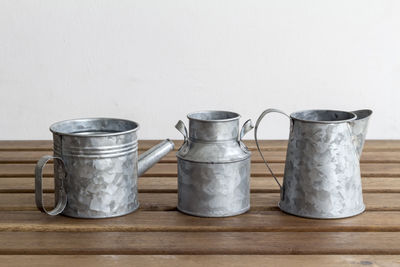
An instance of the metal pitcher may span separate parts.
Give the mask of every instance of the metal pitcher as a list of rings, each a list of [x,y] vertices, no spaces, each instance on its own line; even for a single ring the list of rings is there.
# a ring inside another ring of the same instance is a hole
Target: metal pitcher
[[[329,110],[308,110],[293,113],[289,116],[280,110],[268,109],[261,114],[256,123],[254,135],[257,147],[268,169],[280,187],[280,199],[279,206],[282,211],[295,215],[303,217],[325,219],[341,218],[354,216],[363,212],[365,208],[363,201],[359,161],[367,130],[368,121],[372,113],[372,110],[360,110],[352,112]],[[283,184],[281,185],[264,158],[258,143],[257,134],[258,127],[264,116],[272,112],[282,113],[290,119],[290,133],[287,150]]]
[[[62,214],[68,216],[82,218],[106,218],[124,215],[135,211],[139,206],[137,184],[137,178],[169,152],[173,149],[174,144],[168,139],[152,148],[138,157],[137,149],[138,145],[136,132],[140,126],[135,122],[127,120],[106,118],[89,118],[64,121],[51,125],[50,130],[53,134],[54,156],[44,156],[38,161],[35,171],[35,197],[37,207],[43,212],[52,215]],[[54,159],[55,197],[55,208],[48,212],[43,205],[42,178],[42,169],[50,159]]]
[[[227,111],[202,111],[189,114],[189,134],[183,122],[179,121],[175,127],[184,135],[184,142],[177,153],[178,165],[178,203],[177,208],[182,212],[192,215],[204,217],[223,217],[236,215],[246,212],[250,207],[250,161],[251,153],[243,143],[242,139],[245,134],[253,128],[250,119],[244,124],[239,135],[239,114]]]

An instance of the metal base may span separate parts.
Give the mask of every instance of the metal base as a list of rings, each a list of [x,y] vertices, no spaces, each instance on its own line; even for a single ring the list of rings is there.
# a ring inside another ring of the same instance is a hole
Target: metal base
[[[250,210],[250,206],[246,207],[246,208],[233,213],[220,215],[206,214],[201,214],[193,212],[187,211],[186,211],[182,209],[178,206],[177,208],[179,211],[188,215],[199,217],[212,218],[219,218],[236,216],[244,213]]]
[[[104,219],[118,217],[124,216],[129,214],[137,210],[139,207],[140,206],[138,202],[138,205],[136,206],[132,209],[127,212],[119,214],[108,216],[92,216],[88,217],[84,216],[78,216],[69,214],[61,213],[61,215],[68,217],[82,219]]]
[[[363,205],[362,209],[359,210],[351,214],[346,215],[342,216],[328,217],[315,216],[311,216],[299,214],[297,214],[293,212],[284,210],[279,203],[278,205],[281,211],[282,211],[285,213],[299,217],[313,219],[340,219],[353,217],[358,215],[364,212],[365,210],[365,205]]]

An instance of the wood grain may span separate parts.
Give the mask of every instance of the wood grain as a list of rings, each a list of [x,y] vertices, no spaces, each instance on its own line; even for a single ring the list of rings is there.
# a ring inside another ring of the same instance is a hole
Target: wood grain
[[[177,193],[139,193],[140,208],[141,210],[154,211],[175,211],[177,202]],[[367,211],[400,211],[400,193],[364,193],[364,201]],[[0,211],[28,211],[37,210],[35,205],[34,194],[28,193],[2,193],[0,196]],[[277,205],[279,201],[279,193],[253,193],[251,196],[251,211],[262,211],[279,210]],[[50,207],[54,202],[54,198],[53,194],[44,194],[45,201]]]
[[[0,255],[0,261],[6,266],[19,266],[23,267],[40,266],[84,266],[89,267],[96,266],[157,266],[180,267],[185,266],[198,267],[202,267],[206,266],[210,267],[217,266],[221,267],[262,266],[267,266],[276,267],[280,266],[331,267],[344,266],[348,267],[373,266],[387,267],[400,265],[400,257],[397,255],[17,255]]]
[[[0,232],[0,254],[85,254],[177,254],[181,255],[190,254],[216,255],[241,254],[274,254],[278,255],[295,254],[400,254],[400,232],[394,232],[103,232],[99,233],[91,232],[67,232]]]
[[[0,151],[0,163],[36,163],[41,156],[50,154],[51,156],[52,152],[50,151]],[[400,163],[400,151],[385,151],[379,152],[379,157],[376,156],[376,152],[367,151],[363,153],[361,159],[361,163]],[[266,160],[271,163],[285,163],[286,151],[268,151],[263,153]],[[163,158],[161,159],[160,163],[177,163],[176,155],[176,151],[172,151]],[[257,150],[252,153],[251,162],[254,163],[263,163],[262,159]]]
[[[279,200],[278,187],[267,172],[253,141],[245,141],[254,152],[252,158],[251,200],[252,210],[243,215],[227,218],[201,218],[184,215],[176,210],[177,196],[176,150],[183,141],[176,141],[175,151],[171,152],[160,162],[139,179],[139,191],[140,209],[132,214],[116,218],[95,220],[70,218],[62,216],[51,217],[39,212],[35,206],[33,176],[35,162],[42,155],[51,153],[52,141],[0,141],[0,241],[0,264],[8,266],[61,266],[65,265],[90,266],[116,266],[137,264],[141,266],[165,265],[170,266],[358,266],[389,266],[400,265],[400,140],[368,140],[365,146],[361,162],[364,201],[368,210],[364,214],[350,218],[334,220],[315,220],[295,217],[279,211],[277,204]],[[287,141],[261,141],[262,149],[273,170],[282,179]],[[50,207],[53,202],[53,190],[52,165],[46,166],[44,179],[45,201]],[[154,140],[139,141],[140,153],[159,142]]]
[[[0,150],[3,151],[36,151],[40,150],[42,151],[46,150],[51,151],[52,149],[52,140],[2,140],[0,143]],[[366,140],[364,148],[364,151],[400,151],[400,140]],[[269,151],[279,151],[286,150],[287,142],[286,140],[260,140],[260,146],[262,150]],[[139,150],[146,150],[157,144],[161,140],[139,140]],[[254,140],[244,140],[245,144],[252,150],[256,150],[256,146]],[[182,140],[172,140],[175,144],[175,149],[177,149],[182,145]]]
[[[366,164],[361,164],[362,177],[400,177],[400,164],[394,163],[379,164],[375,163],[370,163]],[[34,172],[35,164],[0,164],[0,177],[34,177]],[[177,165],[174,163],[161,163],[155,165],[144,174],[143,177],[148,177],[152,176],[161,177],[177,177]],[[251,175],[257,177],[270,177],[271,175],[266,169],[265,165],[262,163],[255,163],[251,165]],[[271,163],[270,165],[276,176],[283,176],[284,167],[284,163]],[[51,177],[53,173],[53,168],[52,164],[48,164],[44,169],[43,175],[47,177]]]
[[[279,211],[249,212],[239,216],[224,218],[201,218],[193,216],[188,216],[176,211],[156,212],[140,210],[125,216],[109,219],[94,220],[90,219],[78,219],[61,216],[51,217],[37,211],[0,211],[0,231],[39,232],[368,232],[400,232],[400,212],[367,212],[351,218],[332,220],[316,220],[297,217],[285,214]]]
[[[138,182],[139,193],[177,193],[177,177],[140,177]],[[376,178],[372,177],[362,178],[363,192],[366,193],[400,193],[400,181],[399,177],[393,178],[380,177]],[[34,178],[20,177],[10,177],[6,178],[0,178],[0,193],[34,193]],[[250,181],[251,193],[279,193],[279,187],[271,177],[252,177]],[[43,184],[44,192],[49,193],[54,192],[54,179],[51,177],[45,177],[43,180]],[[282,178],[278,177],[278,181],[282,182]]]

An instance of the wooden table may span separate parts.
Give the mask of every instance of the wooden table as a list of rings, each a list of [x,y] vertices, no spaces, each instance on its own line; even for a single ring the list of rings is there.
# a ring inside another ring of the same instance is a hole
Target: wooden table
[[[258,154],[255,150],[252,158],[251,211],[239,216],[228,218],[199,218],[181,214],[176,210],[177,188],[175,152],[171,153],[139,179],[139,196],[141,208],[132,214],[118,218],[93,220],[75,219],[61,216],[51,217],[39,212],[35,207],[34,194],[34,164],[40,156],[51,153],[52,143],[48,141],[0,141],[0,263],[8,266],[57,265],[93,266],[101,264],[142,266],[151,264],[169,266],[254,266],[258,265],[269,266],[316,266],[371,265],[387,266],[400,265],[400,141],[367,141],[361,161],[366,212],[353,218],[334,220],[315,220],[299,218],[281,213],[278,208],[278,187],[268,173]],[[286,141],[262,141],[266,157],[277,174],[282,177],[284,164]],[[45,171],[44,187],[47,203],[53,203],[53,191],[52,166],[48,166]],[[140,150],[148,149],[156,141],[141,141]],[[248,146],[254,151],[254,142],[249,141]],[[175,141],[177,149],[181,142]]]

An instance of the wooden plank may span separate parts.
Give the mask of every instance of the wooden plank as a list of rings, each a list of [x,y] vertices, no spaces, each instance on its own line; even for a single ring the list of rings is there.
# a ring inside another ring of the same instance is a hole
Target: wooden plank
[[[0,150],[3,151],[15,151],[28,150],[26,151],[32,150],[36,151],[41,150],[41,151],[46,150],[52,150],[53,148],[53,144],[52,140],[0,140]]]
[[[144,193],[177,193],[177,177],[141,177],[138,181],[139,192]],[[369,177],[367,178],[362,178],[363,190],[364,193],[400,193],[400,181],[399,177],[393,178],[387,178],[383,177],[375,178]],[[34,193],[34,178],[21,177],[11,178],[0,178],[0,193]],[[251,177],[251,193],[279,193],[279,187],[271,177]],[[44,192],[49,193],[54,192],[54,179],[51,177],[45,177],[43,180],[43,186]],[[282,178],[278,177],[278,178],[282,184]]]
[[[49,151],[0,151],[0,164],[9,163],[36,163],[40,157],[44,155],[51,154]],[[368,151],[363,153],[361,159],[361,163],[400,163],[400,151],[390,151],[374,152]],[[264,152],[264,156],[267,161],[271,163],[284,163],[285,161],[286,151],[267,151],[269,152]],[[177,163],[176,155],[176,151],[173,151],[161,159],[160,163]],[[262,159],[260,155],[257,151],[254,151],[252,155],[252,163],[263,163]]]
[[[224,267],[253,266],[285,266],[330,267],[345,266],[349,267],[364,266],[380,266],[384,267],[398,265],[400,264],[400,257],[397,255],[20,255],[17,257],[13,255],[0,255],[0,261],[6,266],[19,266],[23,267],[40,266],[84,266],[88,267],[107,266],[160,266],[179,267],[183,266],[200,267],[206,266],[211,267],[215,266]]]
[[[363,151],[400,151],[400,140],[366,140]],[[286,150],[287,146],[287,140],[260,140],[259,143],[262,150],[270,151],[275,150]],[[257,150],[257,148],[254,140],[245,140],[245,143],[248,148],[252,150]]]
[[[175,211],[162,212],[138,211],[125,216],[109,219],[94,220],[90,219],[79,219],[60,216],[52,217],[36,211],[0,211],[0,231],[37,232],[298,232],[396,232],[400,231],[400,212],[368,212],[351,218],[332,220],[315,220],[295,217],[278,211],[256,212],[250,212],[237,216],[225,218],[203,218],[185,215]]]
[[[177,202],[177,193],[139,193],[140,208],[141,210],[152,211],[175,211]],[[365,193],[363,196],[367,211],[400,211],[400,193]],[[37,210],[35,205],[34,194],[28,193],[0,193],[0,211],[28,211]],[[279,193],[253,193],[251,196],[251,211],[262,211],[279,210],[277,205],[279,201]],[[53,198],[53,194],[45,194],[45,201],[50,205],[54,202]]]
[[[394,163],[381,164],[373,163],[361,164],[362,177],[400,177],[400,164]],[[35,164],[0,164],[0,177],[34,177],[34,172]],[[143,177],[177,177],[177,165],[170,163],[161,163],[155,165],[144,174]],[[272,176],[266,169],[265,165],[261,163],[255,163],[251,165],[251,175],[257,177]],[[284,167],[284,163],[271,163],[270,165],[276,176],[283,176]],[[51,177],[53,172],[53,168],[52,164],[48,164],[44,169],[44,176]]]
[[[0,232],[0,254],[82,254],[86,255],[91,254],[178,254],[182,255],[189,254],[218,255],[239,254],[275,254],[279,255],[292,254],[381,254],[387,255],[392,254],[400,254],[400,232],[394,232],[255,232],[107,232],[95,233],[81,232],[77,233],[51,232]]]
[[[14,150],[23,151],[52,150],[52,140],[0,140],[0,151],[9,151]],[[400,151],[400,140],[366,140],[364,148],[364,151]],[[286,150],[287,144],[287,140],[260,140],[260,146],[263,150],[276,151],[282,151]],[[144,150],[148,149],[161,141],[159,140],[139,140],[139,150]],[[245,144],[252,150],[256,150],[255,140],[244,140]],[[172,140],[175,144],[175,149],[177,149],[182,145],[182,140]]]
[[[377,152],[367,151],[362,153],[361,162],[362,163],[400,163],[400,151],[381,151]],[[286,151],[269,151],[263,153],[264,157],[268,163],[284,163],[286,159]],[[160,163],[177,163],[176,156],[176,151],[171,152],[160,161]],[[251,163],[263,163],[261,156],[257,150],[252,152]],[[33,161],[30,163],[36,163],[38,157]]]

